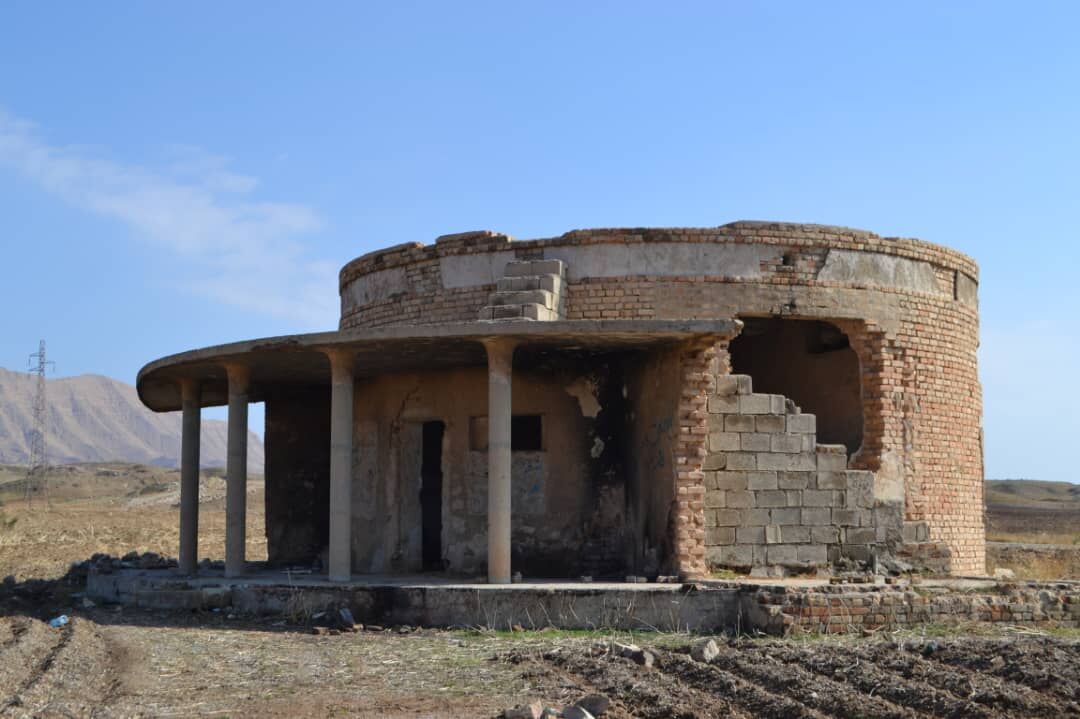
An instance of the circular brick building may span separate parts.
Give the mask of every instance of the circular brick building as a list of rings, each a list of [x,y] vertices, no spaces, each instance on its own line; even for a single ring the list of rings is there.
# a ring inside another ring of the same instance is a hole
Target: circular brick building
[[[340,273],[341,316],[339,331],[207,348],[159,360],[140,372],[139,390],[148,407],[163,410],[259,400],[267,402],[267,528],[271,560],[297,561],[329,550],[330,573],[437,570],[470,573],[488,566],[491,581],[504,581],[511,566],[534,576],[704,574],[714,567],[806,569],[842,561],[906,561],[960,574],[984,573],[984,526],[976,264],[958,252],[928,243],[838,227],[739,221],[707,229],[593,229],[525,242],[489,231],[442,236],[432,244],[410,243],[370,253],[347,264]]]

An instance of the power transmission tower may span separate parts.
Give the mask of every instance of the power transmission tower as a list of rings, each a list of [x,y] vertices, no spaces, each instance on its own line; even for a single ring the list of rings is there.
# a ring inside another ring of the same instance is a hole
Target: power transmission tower
[[[47,474],[46,437],[47,415],[46,388],[45,374],[49,365],[55,367],[55,363],[46,359],[46,340],[40,340],[38,352],[29,355],[28,370],[32,375],[36,375],[36,384],[33,400],[33,411],[34,427],[31,439],[30,460],[26,480],[25,498],[27,505],[31,505],[35,490],[40,490],[46,501],[49,502]]]

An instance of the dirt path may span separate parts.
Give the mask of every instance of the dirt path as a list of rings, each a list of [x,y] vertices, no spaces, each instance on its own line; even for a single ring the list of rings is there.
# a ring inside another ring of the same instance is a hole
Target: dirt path
[[[389,717],[493,716],[525,689],[526,682],[511,665],[491,661],[495,648],[482,638],[464,640],[453,632],[419,631],[403,634],[387,631],[317,637],[302,627],[275,626],[275,622],[242,622],[215,615],[188,619],[164,614],[126,614],[121,618],[101,617],[101,631],[111,644],[120,682],[104,713],[111,716],[157,716],[236,715],[274,717],[372,716]]]

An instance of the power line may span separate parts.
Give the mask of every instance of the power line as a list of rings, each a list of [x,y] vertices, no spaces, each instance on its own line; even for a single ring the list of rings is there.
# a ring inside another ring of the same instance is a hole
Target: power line
[[[46,359],[46,342],[42,339],[39,343],[39,351],[29,355],[28,370],[32,375],[36,375],[36,383],[33,400],[33,414],[34,426],[31,437],[30,460],[26,480],[25,500],[28,506],[32,503],[32,497],[35,491],[39,491],[49,503],[47,472],[46,435],[47,428],[46,371],[50,365],[55,369],[55,363]]]

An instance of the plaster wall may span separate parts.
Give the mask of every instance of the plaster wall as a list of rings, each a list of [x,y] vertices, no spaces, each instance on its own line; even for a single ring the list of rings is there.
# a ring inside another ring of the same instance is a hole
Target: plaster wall
[[[353,487],[353,568],[361,573],[410,572],[421,570],[420,429],[425,421],[442,421],[445,425],[442,450],[443,488],[441,545],[447,571],[458,574],[480,574],[486,566],[487,492],[486,418],[487,406],[487,371],[483,366],[436,372],[397,374],[359,381],[356,388]],[[588,570],[597,553],[587,549],[600,538],[626,535],[624,476],[603,476],[603,442],[598,442],[598,419],[585,413],[593,404],[580,400],[581,384],[597,387],[588,375],[595,367],[582,373],[515,370],[513,380],[513,414],[542,415],[543,443],[541,451],[513,451],[512,568],[529,576],[575,577]]]

